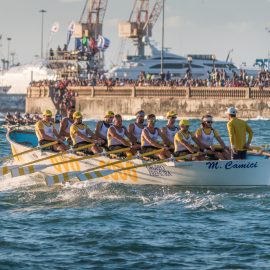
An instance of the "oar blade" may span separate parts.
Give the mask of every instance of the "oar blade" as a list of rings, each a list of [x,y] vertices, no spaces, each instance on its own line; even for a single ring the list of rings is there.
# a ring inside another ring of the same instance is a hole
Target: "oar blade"
[[[81,181],[93,180],[99,178],[104,177],[111,174],[115,172],[114,170],[101,170],[103,171],[98,171],[88,172],[77,175],[77,178]]]
[[[11,169],[10,171],[13,178],[16,177],[32,174],[40,171],[48,167],[48,165],[31,165],[29,166],[23,167],[19,167]]]
[[[2,166],[4,167],[0,167],[0,176],[2,176],[7,175],[10,171],[10,167],[8,166]]]
[[[74,172],[68,172],[61,174],[57,175],[47,176],[46,179],[46,184],[50,187],[54,185],[55,184],[62,184],[69,180],[73,179],[74,177],[75,179],[76,173]]]

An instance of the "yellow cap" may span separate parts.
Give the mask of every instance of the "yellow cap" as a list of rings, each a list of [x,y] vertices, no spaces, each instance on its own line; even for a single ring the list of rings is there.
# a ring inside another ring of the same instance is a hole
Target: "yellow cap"
[[[73,117],[74,119],[78,119],[83,117],[81,113],[82,112],[77,111],[73,113]]]
[[[52,116],[52,112],[50,110],[46,110],[43,112],[43,116]]]
[[[173,111],[169,111],[166,115],[167,118],[176,117],[177,115],[177,113]]]
[[[182,119],[179,124],[179,126],[190,126],[190,124],[189,120],[183,119]]]
[[[114,112],[110,111],[107,111],[105,115],[105,117],[110,116],[108,117],[113,117],[114,116]]]

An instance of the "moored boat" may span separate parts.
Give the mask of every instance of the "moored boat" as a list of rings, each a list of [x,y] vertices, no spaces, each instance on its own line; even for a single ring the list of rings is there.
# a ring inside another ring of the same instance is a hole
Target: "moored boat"
[[[110,165],[100,171],[115,172],[94,179],[98,181],[145,185],[145,184],[160,185],[200,186],[263,186],[270,185],[270,160],[264,156],[256,155],[249,155],[247,160],[205,161],[180,162],[174,161],[169,161],[164,163],[129,169],[129,167],[140,165],[146,162],[139,159],[134,159],[130,161],[124,161],[117,165]],[[104,156],[78,161],[73,161],[79,157],[72,153],[67,153],[38,163],[38,165],[46,167],[41,173],[45,176],[53,176],[55,180],[64,173],[78,173],[102,165],[114,162],[116,160]],[[7,133],[7,139],[10,143],[13,155],[29,150],[39,144],[36,135],[30,131],[13,130]],[[25,163],[34,161],[41,158],[48,157],[53,154],[48,151],[42,151],[38,150],[15,158],[15,166],[20,166]],[[57,164],[65,161],[69,161],[63,164]],[[126,170],[119,171],[119,169],[126,169]]]

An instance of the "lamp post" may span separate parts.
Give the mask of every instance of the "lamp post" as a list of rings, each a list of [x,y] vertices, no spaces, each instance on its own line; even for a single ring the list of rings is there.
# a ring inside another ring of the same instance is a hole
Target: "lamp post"
[[[9,69],[10,57],[10,43],[12,39],[13,38],[8,37],[7,40],[8,41],[7,48],[7,71]]]
[[[188,58],[189,68],[189,76],[191,79],[192,75],[191,66],[192,60],[192,56],[188,56],[187,60]]]
[[[41,52],[40,56],[41,54],[41,59],[43,59],[43,34],[44,18],[44,13],[48,12],[47,11],[43,9],[39,11],[41,14]]]
[[[215,64],[216,56],[214,55],[212,55],[213,67],[213,71],[215,71]]]
[[[164,31],[165,15],[165,0],[163,0],[162,7],[162,42],[161,57],[161,76],[163,80],[164,78]]]

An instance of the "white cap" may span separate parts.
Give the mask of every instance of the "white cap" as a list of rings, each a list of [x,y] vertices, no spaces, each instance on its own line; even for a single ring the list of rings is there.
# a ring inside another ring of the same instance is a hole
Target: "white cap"
[[[228,108],[229,109],[225,112],[227,113],[225,114],[236,115],[237,111],[234,107],[232,107]]]

